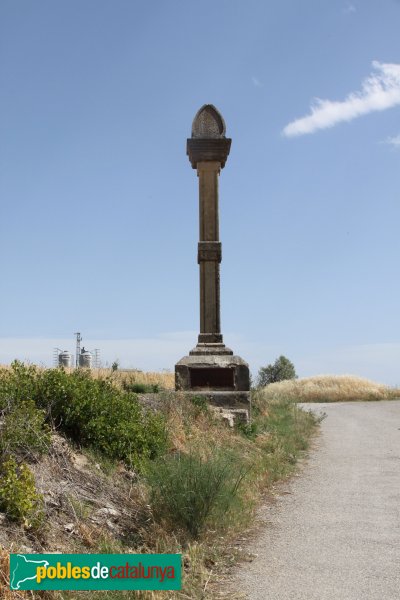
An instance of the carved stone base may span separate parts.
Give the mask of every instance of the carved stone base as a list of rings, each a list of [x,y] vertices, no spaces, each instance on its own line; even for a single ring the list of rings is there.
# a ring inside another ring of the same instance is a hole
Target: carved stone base
[[[175,389],[205,397],[212,405],[239,408],[248,408],[250,401],[250,393],[249,368],[247,363],[240,356],[235,356],[231,350],[222,344],[198,344],[189,354],[181,359],[175,366]]]

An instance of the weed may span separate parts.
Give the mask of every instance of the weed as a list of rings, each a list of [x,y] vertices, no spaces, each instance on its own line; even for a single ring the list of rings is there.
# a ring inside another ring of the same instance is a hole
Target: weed
[[[22,523],[27,527],[38,527],[41,523],[43,516],[43,500],[41,495],[36,491],[34,479],[33,475],[26,464],[18,464],[14,458],[9,458],[0,465],[0,507],[10,519]]]
[[[251,423],[245,423],[241,421],[240,421],[235,424],[236,430],[249,439],[254,440],[259,432],[259,428],[257,423],[254,419]]]
[[[194,395],[194,396],[190,395],[189,398],[190,402],[201,411],[206,412],[208,411],[208,403],[205,397],[201,396],[198,396]]]
[[[17,454],[24,458],[36,459],[38,455],[48,452],[50,445],[50,429],[45,422],[45,417],[44,412],[36,407],[34,401],[28,398],[28,399],[18,401],[10,398],[7,404],[3,409],[3,420],[0,426],[0,456],[6,456],[10,454]]]
[[[139,382],[135,383],[127,383],[127,382],[123,384],[124,389],[131,392],[140,394],[145,393],[157,393],[161,390],[159,384],[155,383],[151,383],[151,384]]]
[[[103,554],[119,554],[124,552],[124,548],[122,543],[104,532],[103,531],[96,543],[96,552]]]
[[[310,436],[318,423],[318,419],[314,414],[303,411],[291,400],[282,400],[268,405],[268,410],[267,414],[260,413],[256,420],[258,435],[255,441],[261,449],[260,463],[257,468],[259,472],[263,467],[270,481],[275,481],[285,476],[292,471],[299,455],[307,449]]]
[[[75,517],[76,521],[87,518],[92,514],[93,510],[93,504],[87,501],[76,498],[72,496],[66,496],[69,502]]]
[[[232,509],[238,494],[239,488],[245,474],[244,470],[233,456],[227,453],[215,452],[204,459],[198,452],[193,449],[187,454],[179,453],[153,462],[148,466],[147,475],[147,480],[151,488],[151,502],[156,518],[165,519],[176,526],[185,530],[194,538],[198,536],[212,517],[214,525],[218,519],[223,520],[224,515]]]
[[[82,452],[88,459],[93,467],[100,470],[107,475],[112,475],[116,472],[119,462],[115,459],[111,458],[95,448],[94,446],[86,448],[82,448]]]

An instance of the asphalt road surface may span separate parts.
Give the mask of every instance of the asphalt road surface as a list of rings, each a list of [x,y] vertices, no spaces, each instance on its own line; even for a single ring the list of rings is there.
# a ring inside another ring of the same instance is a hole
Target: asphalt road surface
[[[298,475],[278,490],[279,494],[276,502],[266,504],[260,511],[260,529],[248,550],[257,555],[253,562],[242,564],[235,573],[232,591],[243,592],[243,597],[254,600],[400,600],[400,400],[363,403],[358,402],[304,405],[308,409],[326,412],[327,416],[321,425],[321,433]]]

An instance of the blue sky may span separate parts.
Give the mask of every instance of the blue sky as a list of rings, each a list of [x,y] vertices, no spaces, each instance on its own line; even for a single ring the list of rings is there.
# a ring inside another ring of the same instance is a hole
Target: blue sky
[[[195,112],[205,103],[214,103],[224,116],[233,147],[220,179],[220,219],[223,260],[221,267],[222,328],[225,342],[250,363],[253,372],[283,353],[293,361],[300,377],[321,373],[356,374],[400,386],[399,266],[400,56],[400,2],[395,0],[369,1],[313,0],[298,1],[226,0],[158,0],[59,0],[3,0],[0,6],[0,236],[2,293],[0,297],[0,364],[16,357],[51,365],[53,345],[74,351],[74,331],[81,331],[85,347],[101,349],[103,363],[119,359],[121,366],[148,369],[169,369],[196,344],[199,321],[197,247],[198,228],[197,177],[184,152]]]

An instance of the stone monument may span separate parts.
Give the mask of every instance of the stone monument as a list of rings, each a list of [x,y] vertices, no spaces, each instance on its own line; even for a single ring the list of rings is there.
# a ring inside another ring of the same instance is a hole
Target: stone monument
[[[231,139],[225,137],[225,124],[221,115],[213,105],[206,104],[197,113],[192,124],[192,137],[187,140],[187,152],[192,168],[196,169],[199,180],[199,212],[200,224],[198,250],[198,260],[200,272],[200,331],[197,345],[175,365],[175,390],[182,390],[205,398],[214,405],[232,408],[248,408],[250,399],[249,370],[248,364],[223,343],[220,321],[220,264],[222,257],[221,244],[219,236],[218,178],[221,170],[225,165],[231,147]]]

